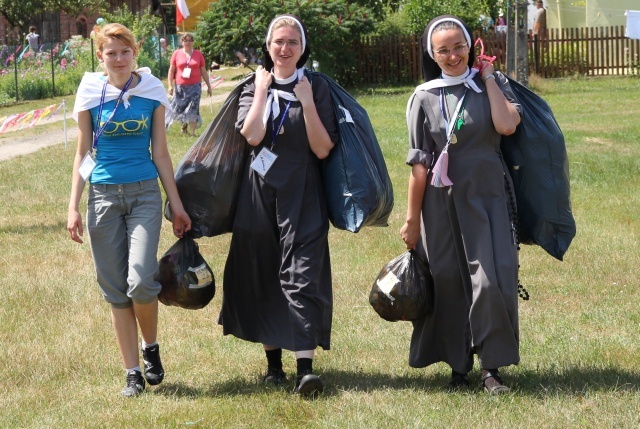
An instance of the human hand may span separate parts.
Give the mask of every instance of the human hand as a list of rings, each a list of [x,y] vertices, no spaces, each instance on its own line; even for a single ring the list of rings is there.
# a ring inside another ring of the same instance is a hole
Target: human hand
[[[400,232],[401,237],[405,244],[407,249],[411,250],[416,248],[418,241],[420,237],[420,228],[419,224],[417,225],[410,224],[409,222],[406,222],[401,229]]]
[[[293,90],[294,93],[301,104],[303,108],[308,105],[314,103],[313,98],[313,93],[311,85],[306,76],[303,76],[301,80],[297,83]]]
[[[263,66],[259,66],[255,72],[255,86],[257,90],[259,88],[264,90],[268,90],[271,85],[272,81],[272,76],[270,72],[266,70]]]
[[[169,95],[172,96],[174,91],[173,85],[171,85],[168,90]]]
[[[184,209],[180,210],[175,210],[172,212],[172,216],[173,232],[175,236],[179,238],[183,238],[184,234],[191,229],[191,220],[190,218]]]
[[[68,216],[67,229],[70,233],[70,237],[72,240],[81,244],[83,243],[82,237],[83,233],[82,220],[81,216],[78,210],[69,209]]]
[[[208,87],[207,92],[208,96],[212,96],[212,88],[210,87]]]

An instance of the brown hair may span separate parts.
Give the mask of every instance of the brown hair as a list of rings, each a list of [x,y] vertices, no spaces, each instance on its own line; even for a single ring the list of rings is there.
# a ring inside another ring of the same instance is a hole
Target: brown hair
[[[181,41],[183,41],[188,38],[192,40],[192,41],[194,40],[194,36],[190,33],[184,33],[181,38]]]

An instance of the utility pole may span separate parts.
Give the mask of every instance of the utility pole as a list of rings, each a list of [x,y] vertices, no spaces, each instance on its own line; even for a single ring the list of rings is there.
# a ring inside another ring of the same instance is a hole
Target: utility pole
[[[528,84],[529,67],[528,60],[528,20],[527,15],[529,2],[526,0],[508,0],[506,9],[507,31],[506,73],[527,87]]]

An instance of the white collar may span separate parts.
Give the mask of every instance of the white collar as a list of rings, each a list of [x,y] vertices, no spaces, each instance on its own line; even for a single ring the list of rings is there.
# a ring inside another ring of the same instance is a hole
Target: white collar
[[[298,70],[295,70],[293,74],[290,77],[282,79],[277,78],[273,72],[272,70],[272,73],[274,82],[278,84],[287,84],[292,82],[295,81],[298,76]]]

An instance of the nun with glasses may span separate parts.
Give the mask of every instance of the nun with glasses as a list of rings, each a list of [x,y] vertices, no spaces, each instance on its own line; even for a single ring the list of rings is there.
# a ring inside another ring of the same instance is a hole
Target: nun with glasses
[[[489,395],[509,392],[498,372],[499,368],[519,363],[518,298],[518,261],[514,219],[515,198],[511,181],[500,151],[501,137],[514,133],[519,122],[521,110],[504,75],[495,71],[491,63],[483,60],[476,62],[469,28],[456,16],[445,15],[432,19],[422,37],[424,83],[416,88],[408,103],[407,118],[410,146],[406,163],[411,166],[406,222],[400,231],[407,248],[416,250],[429,261],[435,286],[434,311],[413,323],[409,364],[417,369],[441,361],[451,366],[450,388],[464,388],[470,385],[468,374],[472,369],[476,354],[481,370],[481,386]]]
[[[338,140],[338,130],[328,86],[323,79],[307,80],[303,67],[311,52],[305,28],[297,17],[290,15],[279,15],[270,23],[263,48],[265,65],[257,68],[254,79],[246,83],[239,100],[239,111],[235,127],[251,147],[240,187],[229,253],[224,272],[223,302],[219,321],[225,335],[230,334],[244,340],[262,344],[266,356],[267,368],[262,381],[269,385],[281,385],[287,381],[282,361],[282,349],[293,351],[296,359],[296,374],[293,391],[303,396],[313,396],[323,391],[325,385],[313,371],[313,360],[316,347],[329,350],[333,307],[331,270],[328,241],[329,222],[319,167]]]

